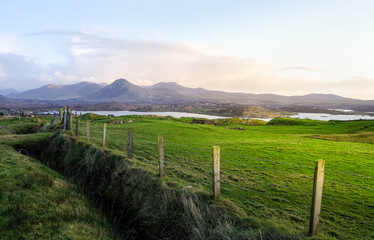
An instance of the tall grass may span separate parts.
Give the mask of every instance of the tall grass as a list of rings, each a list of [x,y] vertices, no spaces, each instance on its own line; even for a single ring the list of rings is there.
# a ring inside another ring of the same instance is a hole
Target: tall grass
[[[93,206],[83,195],[80,189],[70,183],[58,174],[31,158],[18,153],[15,149],[4,143],[9,143],[8,139],[14,139],[12,135],[0,137],[0,239],[94,239],[116,239],[116,234],[114,228],[108,223],[100,212],[93,208]],[[42,139],[39,135],[33,138],[38,141]],[[32,136],[28,135],[28,139],[31,140]]]

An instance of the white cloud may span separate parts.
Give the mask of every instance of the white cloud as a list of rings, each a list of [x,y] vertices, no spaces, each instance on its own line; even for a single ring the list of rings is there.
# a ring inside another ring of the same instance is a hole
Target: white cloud
[[[0,79],[4,79],[6,76],[6,75],[1,64],[0,65]]]
[[[5,36],[0,36],[0,53],[13,53],[19,51],[19,46],[17,46],[16,41],[17,40],[16,36],[12,35],[3,35]]]
[[[265,93],[272,93],[290,95],[299,95],[311,93],[332,93],[350,97],[363,98],[369,99],[373,98],[374,80],[370,78],[352,78],[348,80],[343,79],[331,81],[335,73],[321,70],[312,66],[274,66],[270,64],[247,58],[221,55],[217,49],[193,43],[180,43],[157,41],[134,40],[123,38],[109,38],[77,32],[65,32],[52,31],[39,34],[50,35],[57,35],[66,39],[66,50],[70,63],[64,66],[42,66],[35,60],[18,55],[6,54],[0,54],[0,76],[0,84],[20,89],[40,87],[39,86],[47,83],[68,84],[82,81],[103,82],[110,83],[118,78],[125,78],[137,85],[150,85],[161,81],[176,82],[189,87],[203,87],[209,89],[236,92]]]
[[[154,82],[148,79],[134,79],[136,80],[132,81],[133,84],[141,86],[149,86],[154,84]]]

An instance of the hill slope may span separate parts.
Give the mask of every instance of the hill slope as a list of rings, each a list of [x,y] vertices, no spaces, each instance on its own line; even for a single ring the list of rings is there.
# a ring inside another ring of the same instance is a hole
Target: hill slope
[[[20,102],[20,101],[15,100],[4,96],[2,95],[0,95],[0,104],[3,105],[14,104]]]
[[[273,94],[232,93],[220,91],[208,90],[201,88],[193,88],[185,87],[174,82],[161,82],[151,86],[141,87],[133,84],[124,79],[118,79],[109,85],[105,85],[86,82],[68,85],[55,85],[51,84],[35,89],[20,93],[13,93],[8,96],[16,99],[49,100],[62,100],[83,101],[99,103],[104,102],[134,103],[149,104],[186,104],[198,102],[203,102],[223,104],[229,103],[251,105],[258,105],[274,107],[291,106],[317,107],[326,109],[331,108],[361,109],[367,111],[374,111],[374,100],[367,101],[343,97],[331,94],[312,94],[301,96],[284,96]]]
[[[129,82],[125,79],[117,79],[111,84],[88,96],[82,99],[89,101],[100,102],[116,101],[119,102],[150,102],[155,103],[176,102],[186,101],[190,99],[187,97],[171,91],[158,91],[151,89],[140,87],[133,84]]]
[[[46,100],[57,100],[76,99],[84,97],[98,91],[99,90],[104,87],[102,84],[99,84],[87,82],[79,82],[81,83],[66,85],[58,85],[52,84],[46,85],[37,89],[35,89],[19,93],[14,93],[9,95],[9,97],[20,99]]]
[[[0,95],[6,96],[13,93],[17,93],[18,91],[12,88],[7,88],[9,89],[0,89]]]

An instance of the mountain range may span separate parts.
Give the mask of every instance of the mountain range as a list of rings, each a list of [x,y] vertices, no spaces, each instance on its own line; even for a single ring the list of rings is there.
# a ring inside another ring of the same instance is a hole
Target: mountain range
[[[39,88],[30,90],[23,92],[12,93],[7,95],[7,97],[18,99],[39,100],[59,100],[76,99],[80,99],[92,94],[96,92],[107,85],[105,84],[99,84],[87,82],[79,82],[81,83],[66,85],[59,85],[51,84],[43,86]]]
[[[9,89],[0,89],[0,95],[6,96],[13,93],[17,93],[18,91],[12,88],[7,88]]]
[[[161,82],[154,85],[145,87],[137,86],[124,79],[118,79],[109,85],[86,82],[81,82],[76,84],[64,85],[57,85],[51,84],[35,89],[18,93],[12,93],[7,95],[8,98],[26,100],[36,100],[51,101],[64,100],[84,102],[89,103],[112,102],[146,104],[172,104],[201,102],[224,103],[247,104],[269,106],[285,106],[289,105],[302,106],[314,106],[330,108],[338,107],[351,109],[355,106],[364,106],[365,108],[374,109],[374,100],[361,100],[343,97],[331,94],[312,94],[301,96],[284,96],[273,94],[230,93],[221,91],[213,91],[200,88],[191,88],[185,87],[174,82]]]

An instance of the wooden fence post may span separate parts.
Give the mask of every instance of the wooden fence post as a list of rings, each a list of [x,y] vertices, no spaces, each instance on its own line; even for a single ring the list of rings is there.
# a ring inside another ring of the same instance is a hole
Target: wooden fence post
[[[78,118],[76,118],[76,135],[77,139],[79,135],[79,123],[80,119]]]
[[[90,120],[89,122],[87,119],[86,124],[87,130],[86,128],[87,134],[87,142],[90,142]]]
[[[64,109],[60,108],[59,109],[60,123],[64,122],[63,121],[63,110]]]
[[[105,148],[106,134],[106,125],[108,124],[104,123],[103,126],[103,135],[102,144],[103,148]]]
[[[69,119],[68,130],[72,130],[73,120],[73,115],[70,109],[71,108],[68,108],[69,114]]]
[[[159,165],[159,175],[161,178],[165,177],[164,160],[164,150],[163,135],[158,135],[158,149]]]
[[[320,217],[322,198],[323,185],[324,179],[324,175],[325,159],[323,159],[316,162],[315,165],[314,173],[313,190],[312,202],[310,218],[309,233],[309,234],[314,237],[318,234],[318,228]]]
[[[67,130],[67,108],[65,105],[64,110],[64,130]]]
[[[220,197],[220,147],[218,146],[213,146],[212,148],[213,166],[213,196],[215,199]]]
[[[132,128],[128,128],[127,143],[127,157],[131,159],[133,158],[133,133]]]

